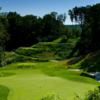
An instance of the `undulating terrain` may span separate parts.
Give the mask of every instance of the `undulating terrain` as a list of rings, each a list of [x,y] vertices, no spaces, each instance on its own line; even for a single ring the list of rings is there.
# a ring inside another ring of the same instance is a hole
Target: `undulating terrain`
[[[61,43],[61,38],[58,39],[52,42],[42,42],[37,44],[30,47],[21,47],[16,50],[13,52],[6,52],[6,60],[8,64],[4,67],[0,69],[0,100],[50,100],[56,100],[53,98],[56,98],[58,100],[73,100],[77,98],[78,96],[84,98],[85,94],[90,90],[92,90],[98,86],[99,84],[96,80],[88,77],[82,76],[80,75],[85,72],[84,71],[80,69],[76,69],[79,68],[81,68],[81,64],[87,59],[89,59],[89,57],[83,58],[76,57],[78,58],[65,59],[70,52],[71,49],[75,44],[77,40],[78,39],[71,39],[66,43]]]

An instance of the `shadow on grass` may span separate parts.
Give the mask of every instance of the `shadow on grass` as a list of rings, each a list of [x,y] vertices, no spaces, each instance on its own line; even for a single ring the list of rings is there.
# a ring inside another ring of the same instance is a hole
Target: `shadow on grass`
[[[2,85],[0,85],[0,100],[7,100],[7,98],[9,93],[9,89],[6,87]]]

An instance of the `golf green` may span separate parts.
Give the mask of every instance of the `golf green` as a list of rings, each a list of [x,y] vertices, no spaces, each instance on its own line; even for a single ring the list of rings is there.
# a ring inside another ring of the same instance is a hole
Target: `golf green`
[[[74,100],[74,99],[76,95],[83,96],[87,93],[88,90],[94,89],[97,85],[96,84],[84,83],[86,82],[73,81],[73,80],[57,76],[51,76],[45,73],[39,69],[20,69],[14,70],[15,69],[11,70],[1,70],[2,73],[16,73],[6,76],[1,76],[0,79],[0,85],[6,86],[10,90],[8,95],[7,100],[42,100],[40,99],[49,95],[54,95],[58,96],[62,98],[62,100]],[[63,70],[59,70],[59,72],[61,71]],[[80,77],[82,77],[81,75]],[[74,77],[75,79],[75,76]]]

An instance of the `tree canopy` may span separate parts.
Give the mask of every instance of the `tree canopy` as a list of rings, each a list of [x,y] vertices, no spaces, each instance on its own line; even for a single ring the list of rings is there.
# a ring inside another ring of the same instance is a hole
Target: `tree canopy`
[[[97,5],[82,7],[76,7],[71,10],[69,10],[69,14],[72,22],[73,21],[74,21],[80,24],[81,28],[81,37],[74,50],[74,51],[79,50],[79,53],[82,54],[86,54],[90,52],[95,51],[99,49],[100,49],[100,33],[99,35],[100,31],[100,4],[95,4]]]
[[[8,22],[7,21],[6,14],[1,12],[0,15],[0,66],[3,66],[4,64],[4,54],[5,44],[9,38],[9,36],[7,32]]]
[[[10,12],[7,14],[7,18],[9,26],[7,30],[10,36],[10,39],[7,44],[6,49],[8,50],[12,50],[17,48],[21,46],[30,46],[38,42],[43,41],[51,41],[56,38],[60,36],[59,35],[63,32],[62,31],[64,25],[63,22],[65,21],[66,15],[64,14],[60,14],[60,15],[56,12],[52,12],[49,14],[44,15],[43,18],[38,17],[33,15],[28,15],[22,16],[19,14],[15,12]]]

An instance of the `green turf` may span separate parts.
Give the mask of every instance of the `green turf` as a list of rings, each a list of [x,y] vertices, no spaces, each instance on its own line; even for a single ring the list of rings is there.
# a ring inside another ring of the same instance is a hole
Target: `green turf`
[[[7,73],[8,76],[2,77],[0,77],[0,84],[9,88],[10,92],[8,96],[8,100],[41,100],[41,98],[46,97],[46,96],[54,94],[59,96],[63,99],[61,100],[74,100],[75,95],[77,94],[81,96],[83,96],[87,91],[95,88],[98,84],[95,80],[88,78],[80,76],[80,72],[69,71],[66,69],[64,69],[64,65],[60,62],[52,61],[53,62],[49,62],[31,63],[30,62],[24,63],[17,63],[9,65],[2,69],[0,69],[0,73]],[[9,75],[10,73],[15,73],[10,75]],[[7,99],[3,99],[1,100],[5,100]]]

